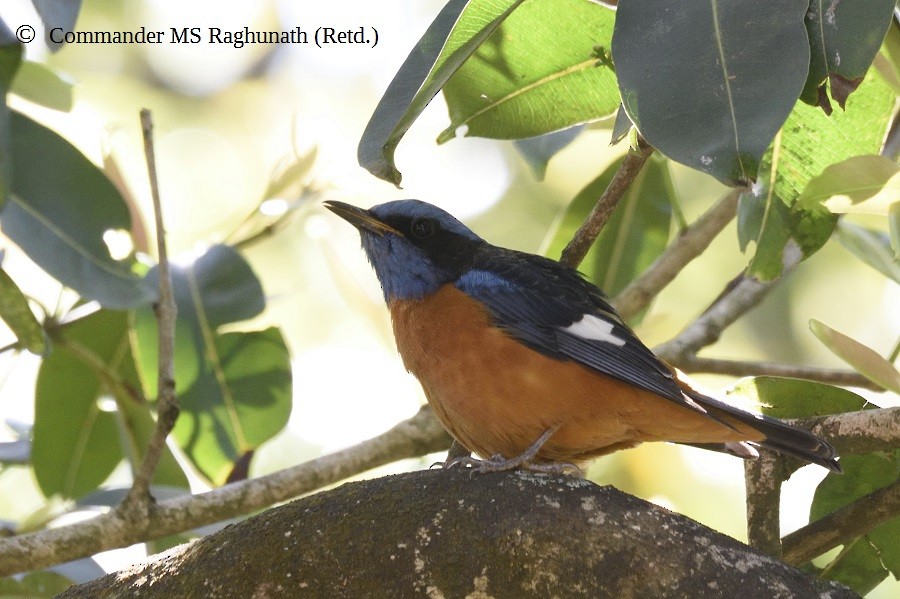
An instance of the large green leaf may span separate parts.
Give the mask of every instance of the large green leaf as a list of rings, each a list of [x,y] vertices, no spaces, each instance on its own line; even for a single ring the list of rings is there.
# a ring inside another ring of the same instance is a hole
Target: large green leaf
[[[808,380],[768,376],[743,378],[726,391],[726,395],[736,395],[760,405],[761,410],[768,415],[779,419],[813,417],[845,412],[862,410],[868,405],[865,399],[857,394],[843,388]]]
[[[610,48],[615,12],[588,0],[528,1],[510,15],[492,35],[488,37],[443,87],[451,122],[438,138],[441,143],[453,138],[460,127],[465,127],[465,135],[505,139],[518,139],[532,137],[611,115],[620,104],[615,75],[609,64],[603,60]],[[453,44],[456,31],[464,32],[468,26],[465,13],[447,44]],[[477,5],[498,6],[497,2],[480,1]]]
[[[730,183],[755,180],[762,155],[792,109],[802,89],[808,71],[809,48],[804,19],[809,0],[793,0],[777,2],[749,2],[745,0],[714,0],[710,2],[684,2],[680,0],[639,1],[633,0],[618,3],[612,49],[622,100],[629,117],[647,141],[671,158]]]
[[[379,102],[365,129],[358,148],[358,163],[376,176],[399,186],[402,176],[394,164],[394,155],[397,145],[415,120],[446,82],[475,50],[523,0],[502,0],[498,3],[478,0],[450,0],[445,6],[410,53]],[[449,41],[452,32],[457,34]]]
[[[104,306],[119,309],[150,303],[156,298],[155,290],[131,270],[131,263],[113,260],[103,239],[105,231],[117,229],[130,230],[132,225],[128,209],[117,190],[104,174],[65,139],[23,115],[13,112],[11,122],[12,126],[13,174],[10,200],[0,214],[3,232],[18,245],[40,266],[63,284],[73,289],[85,298],[96,300]]]
[[[6,102],[6,97],[21,63],[22,51],[22,46],[4,21],[0,17],[0,209],[2,209],[7,199],[10,187],[9,183],[11,176],[11,159],[10,112]]]
[[[574,140],[584,128],[581,124],[563,130],[525,139],[516,140],[513,145],[530,166],[533,173],[538,180],[543,180],[550,159]]]
[[[286,424],[291,405],[291,383],[289,355],[278,329],[222,334],[218,330],[221,326],[255,317],[264,309],[265,299],[259,282],[248,263],[230,246],[218,245],[212,247],[191,266],[172,268],[173,289],[178,311],[176,327],[175,366],[176,391],[180,400],[181,414],[174,430],[175,438],[198,468],[214,483],[222,484],[238,461],[276,433]],[[157,329],[155,317],[148,307],[135,312],[136,347],[149,395],[156,395]],[[148,275],[149,280],[156,281],[159,272],[154,268]]]
[[[820,174],[809,181],[798,198],[797,203],[800,208],[815,209],[821,204],[834,213],[867,213],[887,216],[890,205],[900,199],[900,167],[893,161],[880,155],[859,155],[828,166]]]
[[[153,421],[142,393],[130,346],[125,312],[101,310],[62,327],[53,353],[42,362],[38,375],[35,394],[35,419],[32,458],[36,480],[46,496],[57,494],[76,499],[96,489],[125,456],[136,466],[143,458]],[[157,484],[187,486],[187,481],[170,452],[166,451],[154,478]],[[109,398],[116,403],[103,403]]]
[[[668,160],[656,155],[647,162],[618,205],[580,266],[580,270],[611,296],[618,293],[651,264],[664,250],[668,241],[675,195],[668,168]],[[545,255],[556,259],[585,219],[610,182],[621,163],[621,158],[578,193],[550,233]]]
[[[826,79],[830,82],[831,97],[843,108],[848,95],[860,84],[880,47],[891,21],[896,0],[810,0],[806,23],[811,48],[809,73],[801,97],[804,102],[820,106],[829,114],[832,109],[826,88]]]
[[[891,574],[896,578],[900,577],[900,518],[896,518],[877,527],[845,548],[823,572],[828,578],[840,581],[862,594],[866,594]],[[900,460],[897,451],[844,456],[841,460],[844,475],[829,474],[816,490],[810,510],[810,520],[818,519],[835,511],[870,493],[894,483],[900,478]]]
[[[31,352],[38,355],[43,354],[46,348],[43,329],[31,310],[27,300],[18,287],[5,271],[0,268],[0,316],[7,324],[16,336],[21,346]]]
[[[895,96],[890,88],[876,75],[870,73],[856,92],[848,100],[846,110],[827,116],[817,108],[799,102],[763,159],[759,182],[754,191],[757,196],[764,199],[765,213],[758,231],[744,231],[747,237],[757,240],[757,250],[748,268],[748,273],[763,280],[770,280],[780,275],[782,268],[782,253],[787,240],[794,239],[806,258],[827,242],[838,219],[822,206],[802,207],[796,204],[800,195],[812,179],[822,173],[826,167],[854,156],[879,153],[893,109]],[[740,212],[745,208],[757,209],[751,204],[741,204],[738,221],[747,220]]]

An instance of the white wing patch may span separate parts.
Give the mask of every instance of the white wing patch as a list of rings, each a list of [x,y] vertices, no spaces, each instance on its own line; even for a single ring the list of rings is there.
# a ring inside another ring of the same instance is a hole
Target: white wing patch
[[[618,346],[625,346],[626,340],[613,334],[613,324],[594,315],[585,314],[580,320],[562,329],[569,333],[585,339],[589,339],[612,344]]]

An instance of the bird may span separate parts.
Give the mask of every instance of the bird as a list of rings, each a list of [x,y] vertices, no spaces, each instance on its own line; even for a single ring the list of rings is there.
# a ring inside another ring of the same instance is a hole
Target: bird
[[[354,226],[361,236],[361,245],[379,280],[390,315],[397,347],[406,369],[417,378],[434,413],[464,452],[449,455],[443,466],[472,466],[483,472],[523,469],[545,472],[575,472],[592,459],[645,442],[674,442],[720,451],[748,459],[758,457],[759,446],[788,454],[835,472],[841,472],[834,447],[814,434],[771,417],[740,408],[699,390],[684,375],[657,357],[619,316],[603,292],[572,267],[548,258],[490,244],[449,213],[427,202],[412,199],[391,201],[365,209],[335,200],[325,201],[325,207]]]

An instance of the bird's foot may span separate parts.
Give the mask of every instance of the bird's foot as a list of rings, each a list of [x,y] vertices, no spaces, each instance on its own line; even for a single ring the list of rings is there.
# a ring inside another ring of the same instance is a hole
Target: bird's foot
[[[530,446],[520,454],[508,459],[500,454],[496,454],[487,459],[481,459],[475,458],[470,455],[449,455],[446,461],[442,464],[442,468],[448,469],[456,467],[471,467],[473,473],[479,473],[500,472],[518,469],[549,474],[567,474],[584,475],[577,465],[567,462],[538,462],[533,460],[540,449],[559,427],[558,425],[548,429]]]

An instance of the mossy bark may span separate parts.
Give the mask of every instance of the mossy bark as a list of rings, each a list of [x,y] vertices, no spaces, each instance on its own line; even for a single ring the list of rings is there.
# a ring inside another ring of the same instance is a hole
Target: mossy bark
[[[351,483],[270,510],[193,543],[179,547],[132,568],[71,589],[61,597],[199,597],[445,597],[449,598],[530,597],[830,597],[834,599],[858,596],[846,588],[814,578],[692,520],[609,487],[601,487],[582,479],[516,472],[478,475],[465,470],[432,470]]]

